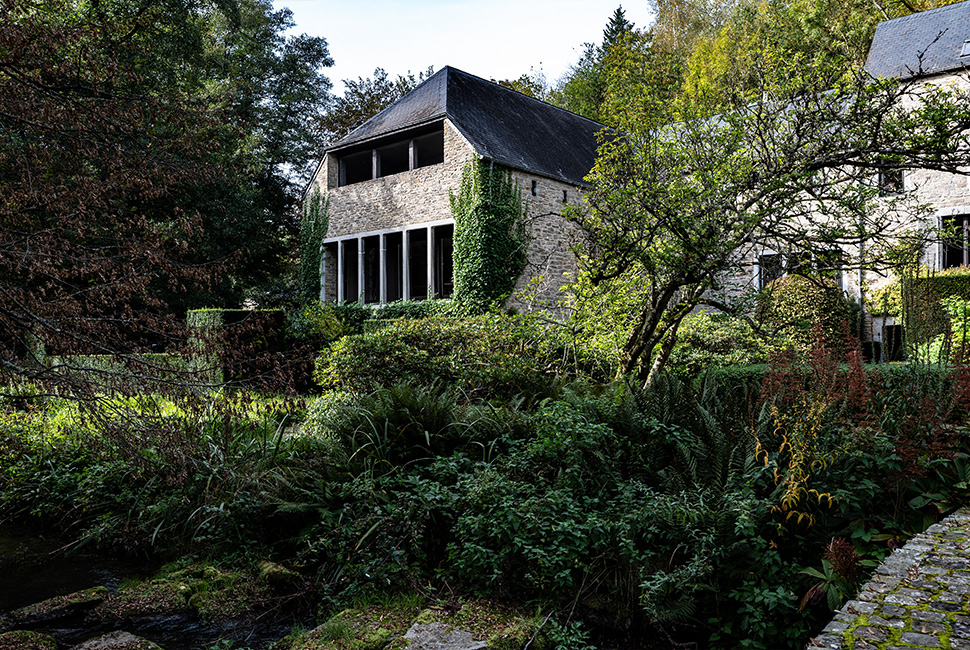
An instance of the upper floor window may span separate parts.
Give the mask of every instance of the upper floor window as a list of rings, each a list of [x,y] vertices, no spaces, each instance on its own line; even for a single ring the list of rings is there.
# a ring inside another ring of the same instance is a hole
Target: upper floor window
[[[814,253],[803,251],[784,253],[766,252],[758,256],[757,272],[758,288],[763,289],[774,280],[789,274],[797,274],[804,275],[813,274],[817,276],[831,277],[839,288],[843,288],[842,270],[845,266],[845,260],[843,252],[836,247],[830,250]]]
[[[877,185],[881,196],[885,196],[904,193],[904,177],[903,170],[896,169],[884,170],[879,172],[877,178]]]
[[[444,135],[443,128],[440,124],[436,130],[417,135],[405,135],[400,138],[382,142],[377,146],[338,155],[338,186],[343,186],[392,175],[444,162]]]

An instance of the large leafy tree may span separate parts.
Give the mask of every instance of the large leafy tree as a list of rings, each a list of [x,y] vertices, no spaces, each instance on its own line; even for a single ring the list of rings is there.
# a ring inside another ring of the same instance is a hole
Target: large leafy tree
[[[0,336],[0,362],[6,370],[29,374],[48,372],[37,365],[35,340],[44,340],[54,353],[133,351],[164,340],[185,315],[172,309],[191,291],[220,295],[243,284],[236,267],[212,260],[230,260],[248,238],[273,237],[287,206],[295,204],[299,178],[286,175],[308,161],[310,150],[300,152],[302,109],[320,102],[320,88],[290,89],[293,79],[323,81],[317,68],[327,61],[325,43],[317,39],[280,40],[288,15],[270,12],[268,3],[246,0],[211,3],[186,0],[127,2],[107,0],[12,0],[0,6]],[[258,61],[254,52],[264,54],[271,63]],[[250,79],[241,79],[239,70],[250,70]],[[264,30],[246,27],[248,19]]]
[[[749,256],[761,247],[787,250],[815,259],[831,259],[833,250],[847,251],[854,266],[871,267],[888,262],[887,248],[907,238],[920,239],[923,210],[914,196],[883,197],[875,180],[879,172],[917,168],[959,172],[970,162],[970,98],[967,91],[891,81],[875,83],[862,74],[834,76],[794,69],[786,75],[761,76],[757,101],[746,91],[718,99],[724,110],[712,118],[708,103],[690,98],[673,103],[642,101],[622,118],[623,136],[604,144],[591,175],[586,211],[572,216],[583,233],[579,277],[575,286],[579,319],[596,332],[615,332],[622,373],[640,373],[649,383],[662,370],[684,316],[705,302],[730,310],[729,297],[742,287],[732,287],[733,278],[750,278]],[[632,89],[631,95],[658,96],[651,88]]]
[[[604,29],[602,42],[598,44],[587,43],[579,60],[549,94],[548,100],[561,107],[594,120],[605,121],[606,116],[601,109],[607,86],[608,69],[607,60],[613,47],[622,42],[625,36],[633,30],[634,25],[627,20],[622,7],[618,7]]]
[[[342,96],[335,99],[322,114],[315,118],[315,127],[319,135],[317,155],[322,156],[323,148],[341,139],[368,119],[393,103],[433,74],[433,70],[430,66],[427,70],[418,74],[399,75],[395,78],[390,77],[384,69],[376,67],[373,77],[369,78],[360,77],[356,80],[344,80],[345,90]]]
[[[193,197],[204,216],[204,234],[192,247],[196,260],[223,260],[226,264],[225,281],[211,291],[189,295],[181,306],[237,305],[245,296],[264,304],[287,298],[293,287],[299,228],[298,205],[302,191],[314,169],[321,136],[317,124],[329,106],[331,84],[321,70],[332,64],[325,39],[303,35],[287,37],[284,32],[294,25],[289,10],[274,11],[269,0],[228,0],[197,7],[189,20],[200,26],[199,49],[184,74],[194,81],[194,92],[213,110],[221,111],[236,136],[224,152],[224,181]]]

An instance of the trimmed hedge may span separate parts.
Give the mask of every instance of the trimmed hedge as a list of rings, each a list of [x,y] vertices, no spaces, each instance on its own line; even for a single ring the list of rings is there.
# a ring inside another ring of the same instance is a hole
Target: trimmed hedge
[[[491,314],[466,319],[432,318],[418,320],[402,319],[388,323],[379,330],[345,337],[319,355],[314,378],[325,388],[364,392],[404,382],[427,386],[433,384],[453,385],[465,392],[468,399],[544,394],[550,391],[555,377],[592,375],[601,378],[609,376],[611,367],[573,343],[566,329],[544,323],[531,316],[514,316]]]
[[[936,272],[932,272],[925,268],[920,269],[913,277],[898,278],[874,292],[869,302],[870,311],[876,315],[883,315],[903,319],[908,335],[913,343],[924,343],[946,332],[951,319],[943,303],[950,298],[970,300],[970,267],[955,267]]]

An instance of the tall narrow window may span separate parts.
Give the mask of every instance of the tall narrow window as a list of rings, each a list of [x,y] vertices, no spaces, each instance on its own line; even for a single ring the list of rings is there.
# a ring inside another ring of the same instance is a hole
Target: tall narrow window
[[[371,236],[362,239],[364,260],[363,271],[364,285],[363,289],[364,303],[369,304],[380,302],[380,281],[379,236]]]
[[[385,275],[386,301],[391,302],[399,300],[403,297],[402,263],[402,233],[389,233],[384,236],[385,254]]]
[[[884,196],[899,194],[904,191],[904,180],[903,171],[898,169],[886,170],[879,172],[877,181],[880,194]]]
[[[453,235],[454,225],[445,225],[433,228],[434,250],[434,294],[440,298],[451,298],[453,291]]]
[[[533,196],[537,196],[538,192],[537,191],[537,182],[538,181],[535,180],[531,181],[531,195]]]
[[[344,240],[340,245],[343,246],[343,266],[342,273],[343,277],[342,296],[344,301],[351,302],[355,302],[359,299],[358,276],[358,239]]]
[[[410,298],[416,300],[423,300],[428,298],[429,280],[427,276],[427,232],[425,228],[410,230],[406,234],[408,243],[407,252],[409,263],[409,284]]]
[[[943,268],[949,268],[963,266],[970,266],[970,215],[957,215],[943,218],[943,257],[942,264]]]
[[[783,255],[775,253],[769,253],[758,256],[759,288],[764,289],[770,282],[783,276],[784,272]]]

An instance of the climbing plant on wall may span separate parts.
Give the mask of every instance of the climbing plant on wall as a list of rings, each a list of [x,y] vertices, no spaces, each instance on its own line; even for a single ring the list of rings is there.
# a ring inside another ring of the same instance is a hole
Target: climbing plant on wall
[[[507,170],[489,161],[475,160],[464,167],[459,193],[450,196],[452,214],[455,221],[454,248],[454,300],[466,313],[481,313],[510,294],[526,263],[527,249],[527,237],[524,218],[525,208],[518,184]]]
[[[321,192],[319,188],[315,188],[304,203],[301,228],[300,294],[306,300],[318,300],[320,295],[321,267],[321,245],[329,224],[329,204],[328,197]]]

